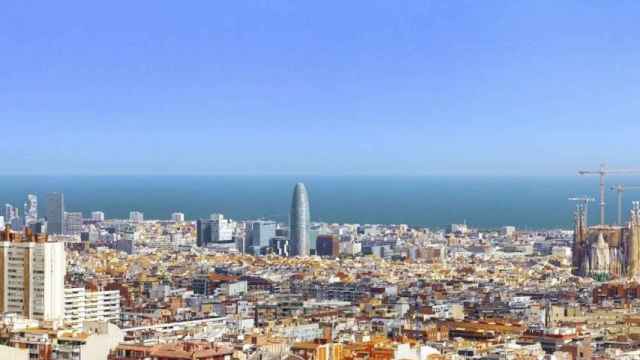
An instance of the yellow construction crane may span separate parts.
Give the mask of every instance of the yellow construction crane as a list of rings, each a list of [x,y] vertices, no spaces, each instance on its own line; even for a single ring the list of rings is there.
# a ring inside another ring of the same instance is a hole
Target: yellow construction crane
[[[640,189],[640,186],[636,185],[631,186],[619,184],[619,185],[614,186],[610,189],[617,192],[618,219],[617,217],[618,225],[622,225],[623,200],[623,194],[625,190],[635,190]]]
[[[578,171],[578,175],[599,175],[600,179],[599,185],[600,187],[600,225],[604,225],[605,221],[605,176],[609,174],[629,174],[640,173],[640,170],[636,169],[618,169],[614,170],[608,169],[605,163],[601,163],[599,170],[584,170]]]

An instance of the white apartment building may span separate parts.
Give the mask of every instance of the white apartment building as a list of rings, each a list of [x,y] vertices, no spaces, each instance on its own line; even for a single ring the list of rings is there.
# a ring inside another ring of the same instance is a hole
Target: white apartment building
[[[46,235],[34,235],[24,236],[20,233],[5,230],[0,237],[0,312],[20,314],[26,318],[48,321],[62,321],[64,317],[64,280],[66,269],[64,243],[48,241]]]
[[[223,218],[225,217],[221,214],[210,214],[210,220],[212,225],[211,228],[211,237],[213,243],[228,242],[233,239],[233,235],[235,224],[232,220]]]
[[[173,212],[171,216],[172,221],[176,222],[177,223],[182,223],[185,221],[185,217],[184,213],[178,212]]]
[[[120,296],[119,291],[115,290],[111,291],[90,291],[83,288],[68,288],[64,290],[64,319],[65,325],[75,328],[81,328],[84,322],[91,321],[101,321],[114,322],[119,320],[120,316]]]

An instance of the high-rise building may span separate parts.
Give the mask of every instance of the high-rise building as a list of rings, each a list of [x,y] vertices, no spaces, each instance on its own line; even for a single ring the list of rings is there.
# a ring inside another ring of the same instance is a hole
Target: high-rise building
[[[50,234],[64,234],[64,194],[55,192],[47,194],[47,232]]]
[[[4,217],[6,224],[8,224],[14,229],[21,229],[22,225],[18,210],[18,208],[17,208],[12,205],[7,203],[4,208]]]
[[[142,212],[136,211],[131,211],[129,215],[129,219],[131,222],[138,223],[142,223],[144,220],[144,215]]]
[[[24,206],[24,224],[27,228],[38,221],[38,205],[37,196],[33,194],[27,194],[27,200]]]
[[[338,237],[335,235],[319,235],[317,238],[317,255],[322,256],[336,257],[339,255],[340,245]]]
[[[310,218],[310,209],[307,191],[303,183],[297,183],[294,189],[289,222],[289,245],[291,249],[290,254],[292,256],[305,256],[309,255],[309,240]]]
[[[64,220],[65,218],[64,227],[65,227],[64,232],[65,235],[78,235],[82,232],[83,218],[81,212],[65,212]]]
[[[104,222],[105,220],[105,216],[104,212],[100,211],[94,211],[91,213],[91,217],[92,221],[100,222]]]
[[[235,246],[235,242],[233,240],[234,223],[229,219],[225,219],[222,214],[212,214],[209,219],[201,219],[197,221],[197,245],[200,246],[215,245],[229,247]]]
[[[7,313],[17,313],[29,318],[40,320],[54,320],[62,321],[64,317],[64,281],[66,268],[64,242],[49,241],[47,234],[34,234],[27,228],[24,233],[5,229],[0,235],[0,312]]]
[[[171,216],[172,221],[176,222],[177,223],[182,223],[185,221],[185,217],[184,213],[178,212],[173,212]]]
[[[198,219],[196,224],[197,240],[197,246],[201,247],[205,247],[211,238],[211,228],[210,221],[205,219]]]
[[[268,248],[270,245],[270,240],[276,236],[276,230],[277,224],[272,221],[257,220],[247,223],[244,248],[240,250],[248,250],[257,255],[260,254],[261,249]]]

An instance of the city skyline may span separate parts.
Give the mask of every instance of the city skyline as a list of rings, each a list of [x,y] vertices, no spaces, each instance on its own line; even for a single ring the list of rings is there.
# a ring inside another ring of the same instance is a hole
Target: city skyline
[[[637,159],[640,63],[640,2],[451,0],[256,1],[38,2],[7,0],[0,11],[0,124],[3,131],[0,182],[0,360],[513,360],[640,360],[640,163]]]
[[[35,7],[9,0],[0,22],[0,45],[4,55],[0,60],[0,115],[6,133],[2,174],[399,174],[503,174],[508,175],[573,174],[575,170],[605,161],[620,167],[637,166],[632,152],[639,130],[636,79],[640,77],[637,28],[638,3],[540,2],[506,4],[492,1],[459,3],[410,1],[401,6],[392,2],[324,2],[316,4],[273,1],[268,4],[195,2],[188,5],[166,2],[158,3],[150,13],[146,5],[126,3],[126,12],[116,2],[108,6],[44,4]],[[118,19],[118,30],[113,29],[114,18]]]

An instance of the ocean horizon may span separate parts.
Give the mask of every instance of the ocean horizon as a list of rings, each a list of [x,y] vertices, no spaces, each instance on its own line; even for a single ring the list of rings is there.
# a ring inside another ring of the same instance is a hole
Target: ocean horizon
[[[297,182],[304,182],[309,192],[312,222],[375,224],[405,224],[436,229],[445,227],[449,224],[465,222],[473,227],[489,229],[511,224],[523,229],[543,229],[572,228],[574,205],[568,197],[586,195],[598,198],[598,177],[560,176],[392,176],[367,175],[353,176],[271,175],[130,175],[115,176],[95,175],[68,176],[5,175],[0,177],[0,203],[9,203],[21,208],[29,192],[38,195],[40,216],[44,216],[46,192],[64,192],[66,211],[80,211],[88,218],[91,211],[104,211],[107,218],[128,218],[129,211],[142,211],[147,219],[168,219],[173,211],[184,212],[187,219],[205,218],[212,213],[221,213],[234,220],[270,219],[282,222],[287,221],[293,188]],[[617,215],[616,193],[608,189],[611,185],[640,183],[638,177],[609,177],[607,187],[607,222],[614,223]],[[629,192],[625,194],[625,219],[633,201],[640,198],[640,192]],[[598,214],[597,204],[591,203],[589,211],[590,223],[596,223]]]

